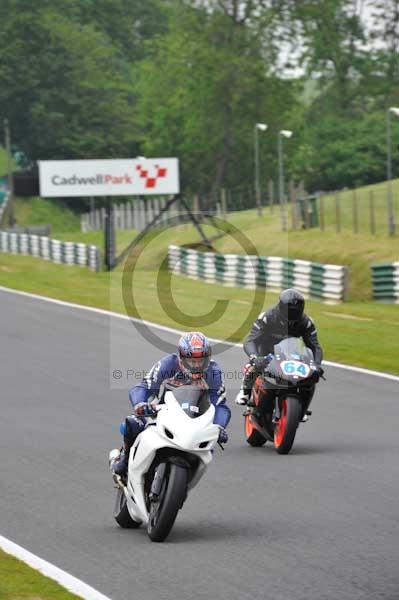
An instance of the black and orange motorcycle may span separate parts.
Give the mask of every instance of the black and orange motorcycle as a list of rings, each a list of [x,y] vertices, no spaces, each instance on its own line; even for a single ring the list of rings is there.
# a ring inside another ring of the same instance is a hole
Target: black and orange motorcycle
[[[248,443],[252,446],[262,446],[268,441],[273,442],[276,450],[280,454],[288,454],[292,448],[299,423],[306,421],[312,412],[308,410],[319,376],[312,351],[304,345],[300,338],[287,338],[275,346],[273,357],[265,369],[256,379],[253,386],[251,397],[244,415],[245,419],[245,436]]]

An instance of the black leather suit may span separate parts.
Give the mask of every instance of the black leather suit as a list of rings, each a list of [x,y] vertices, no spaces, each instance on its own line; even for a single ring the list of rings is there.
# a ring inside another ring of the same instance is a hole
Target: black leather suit
[[[244,342],[244,350],[248,356],[254,355],[259,356],[266,356],[270,353],[274,353],[274,346],[283,340],[289,337],[301,337],[307,347],[312,350],[316,364],[320,366],[323,356],[323,352],[317,337],[317,331],[313,321],[310,317],[304,314],[299,322],[291,323],[284,319],[279,312],[278,305],[275,306],[260,314],[254,323],[251,330]],[[253,383],[258,373],[256,368],[246,370],[243,383],[244,392],[249,393],[252,388]]]

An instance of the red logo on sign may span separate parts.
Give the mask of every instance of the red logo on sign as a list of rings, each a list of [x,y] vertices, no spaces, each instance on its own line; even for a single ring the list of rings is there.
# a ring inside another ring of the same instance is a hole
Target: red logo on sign
[[[136,168],[141,178],[145,179],[145,188],[155,188],[157,183],[158,179],[166,177],[167,173],[167,168],[161,167],[159,165],[155,165],[155,173],[149,176],[149,171],[141,165],[137,165]]]

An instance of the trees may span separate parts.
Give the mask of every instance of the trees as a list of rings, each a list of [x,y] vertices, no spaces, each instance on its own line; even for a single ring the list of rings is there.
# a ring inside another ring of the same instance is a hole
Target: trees
[[[395,14],[399,0],[392,0],[372,3],[378,14],[378,20],[374,24],[370,17],[370,8],[364,1],[346,0],[305,0],[301,3],[289,2],[292,25],[303,40],[303,51],[300,58],[307,75],[317,81],[317,92],[305,109],[299,135],[301,139],[291,166],[297,173],[304,172],[308,189],[337,189],[341,187],[381,180],[385,178],[385,134],[384,115],[388,99],[393,103],[398,90],[395,73],[397,58],[397,39],[395,33]],[[368,21],[363,17],[367,8]]]
[[[370,25],[369,29],[370,51],[369,87],[373,86],[373,96],[376,102],[383,108],[398,102],[399,94],[399,0],[374,0],[369,10],[369,17]]]
[[[137,152],[133,107],[134,101],[130,68],[133,55],[137,54],[136,60],[143,55],[142,35],[155,19],[155,1],[147,1],[145,9],[124,0],[101,0],[97,1],[60,0],[31,3],[24,0],[3,0],[0,10],[0,113],[7,116],[11,124],[14,142],[30,159],[114,156],[128,156]],[[135,34],[130,36],[130,28],[135,28]]]
[[[277,122],[277,115],[287,113],[295,101],[291,84],[278,79],[265,59],[261,37],[248,23],[251,2],[247,2],[247,12],[238,12],[239,2],[192,3],[182,2],[178,10],[170,13],[168,33],[152,43],[153,53],[139,65],[137,93],[139,119],[145,133],[144,153],[178,155],[182,160],[184,183],[194,190],[208,190],[248,183],[248,174],[253,172],[253,128],[256,121],[265,120],[272,125]]]
[[[300,62],[305,69],[308,76],[316,77],[324,88],[328,87],[328,93],[324,97],[330,104],[334,106],[334,110],[346,114],[352,110],[358,91],[358,83],[364,74],[366,53],[364,49],[365,39],[364,25],[361,20],[357,0],[305,0],[299,3],[294,1],[290,2],[291,12],[291,17],[297,25],[296,30],[303,42],[303,50],[300,54]]]
[[[386,168],[386,149],[384,113],[377,112],[368,115],[361,119],[357,118],[343,118],[338,115],[329,114],[301,132],[301,145],[291,162],[291,173],[298,178],[304,177],[308,190],[332,190],[363,185],[384,179]]]
[[[30,159],[154,155],[178,155],[181,161],[183,186],[199,192],[253,183],[253,129],[256,122],[266,122],[269,127],[261,142],[262,175],[276,176],[276,138],[280,128],[293,128],[295,135],[287,148],[286,164],[297,177],[305,175],[309,187],[337,187],[358,181],[384,177],[380,155],[382,129],[376,125],[387,106],[399,104],[399,65],[398,58],[399,0],[173,0],[44,0],[34,3],[23,0],[2,0],[0,7],[0,113],[10,121],[15,145]],[[377,159],[361,171],[367,157],[364,140]],[[370,5],[377,16],[375,21],[362,19],[362,7],[370,13]],[[284,63],[291,60],[295,77],[290,79]],[[312,95],[300,93],[305,82],[307,90],[314,87]]]

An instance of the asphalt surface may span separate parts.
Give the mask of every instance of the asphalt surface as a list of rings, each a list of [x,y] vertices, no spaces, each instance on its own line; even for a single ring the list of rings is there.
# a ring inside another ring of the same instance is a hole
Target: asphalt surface
[[[126,322],[109,317],[0,292],[0,533],[115,599],[133,598],[140,600],[226,599],[343,600],[399,599],[399,399],[397,382],[332,368],[327,369],[328,382],[321,382],[312,406],[314,412],[310,421],[299,429],[292,454],[279,457],[269,444],[258,450],[245,445],[241,409],[232,405],[231,438],[225,452],[218,452],[205,477],[191,493],[166,543],[151,544],[145,530],[121,530],[112,518],[114,491],[107,463],[108,449],[119,445],[118,424],[129,411],[126,389],[110,390],[110,375],[115,362],[115,346],[135,369],[145,369],[161,355]],[[219,359],[225,369],[235,371],[243,360],[242,351],[234,347]],[[229,385],[230,406],[237,385]],[[114,348],[110,357],[110,329]],[[163,334],[173,343],[176,335]]]

